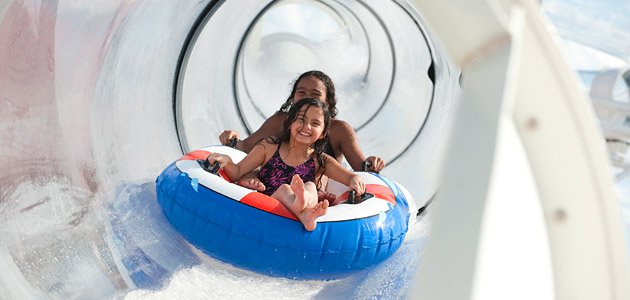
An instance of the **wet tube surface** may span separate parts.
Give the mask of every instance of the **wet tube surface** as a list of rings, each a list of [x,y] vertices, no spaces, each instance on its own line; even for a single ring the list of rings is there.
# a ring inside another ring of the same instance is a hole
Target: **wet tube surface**
[[[364,154],[380,156],[389,164],[381,173],[404,186],[420,208],[438,189],[439,162],[446,128],[458,90],[458,71],[446,60],[415,8],[401,1],[183,1],[41,1],[11,0],[0,3],[0,159],[3,171],[0,177],[0,288],[0,299],[55,298],[104,298],[125,295],[136,290],[161,290],[200,267],[238,275],[242,286],[254,276],[211,259],[187,243],[166,220],[156,202],[155,179],[165,167],[191,149],[216,144],[223,129],[233,129],[245,136],[252,132],[286,100],[293,80],[301,73],[315,68],[329,74],[337,86],[339,118],[350,123],[356,130]],[[350,279],[355,284],[315,283],[308,287],[328,296],[327,288],[345,290],[342,297],[401,296],[407,288],[404,283],[388,285],[383,293],[370,290],[367,277],[381,282],[392,274],[364,275]],[[416,262],[419,239],[408,238],[415,249],[401,250],[388,261],[397,261],[397,254]],[[282,288],[280,294],[303,298],[304,293]],[[414,271],[400,266],[395,277],[406,277]],[[201,271],[201,277],[213,277],[213,271]],[[223,276],[224,286],[233,281]],[[276,290],[265,295],[274,299]]]

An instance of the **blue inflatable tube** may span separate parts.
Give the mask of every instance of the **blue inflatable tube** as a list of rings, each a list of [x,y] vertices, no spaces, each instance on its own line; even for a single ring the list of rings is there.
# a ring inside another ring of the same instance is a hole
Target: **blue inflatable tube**
[[[196,159],[203,159],[213,152],[223,153],[231,156],[235,162],[245,157],[242,152],[225,146],[212,146],[191,152],[167,167],[156,180],[157,199],[167,219],[191,244],[211,256],[239,267],[268,275],[304,279],[331,279],[341,277],[351,272],[364,269],[379,263],[391,256],[401,245],[407,232],[410,215],[409,200],[407,194],[401,190],[397,184],[378,174],[359,172],[366,184],[366,190],[375,196],[358,204],[343,203],[330,207],[325,215],[319,218],[316,230],[308,232],[299,221],[275,199],[228,182],[225,175],[217,176],[202,169]],[[332,181],[327,191],[337,194],[339,199],[347,199],[347,187]]]

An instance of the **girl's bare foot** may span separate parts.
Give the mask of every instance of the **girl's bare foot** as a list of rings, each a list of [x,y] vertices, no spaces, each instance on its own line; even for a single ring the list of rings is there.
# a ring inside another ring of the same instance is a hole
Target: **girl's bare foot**
[[[267,188],[257,179],[251,178],[247,178],[249,179],[242,179],[237,182],[238,185],[241,186],[255,190],[262,192]]]
[[[292,205],[295,213],[298,213],[303,211],[307,208],[311,195],[306,191],[304,182],[302,180],[299,175],[295,174],[292,179],[290,186],[291,189],[295,195],[295,199]]]
[[[312,231],[316,228],[317,222],[317,218],[325,214],[329,205],[328,199],[318,203],[314,207],[305,209],[300,215],[300,219],[304,226],[307,231]]]

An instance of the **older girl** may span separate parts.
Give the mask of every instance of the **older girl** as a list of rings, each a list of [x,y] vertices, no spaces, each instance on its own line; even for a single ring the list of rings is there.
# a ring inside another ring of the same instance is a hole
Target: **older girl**
[[[251,150],[247,156],[237,164],[233,163],[229,156],[215,153],[206,158],[212,164],[219,162],[230,179],[234,181],[258,167],[262,167],[259,174],[260,179],[266,188],[264,193],[276,199],[291,211],[303,224],[306,230],[311,231],[316,228],[317,218],[325,214],[329,205],[328,200],[318,201],[317,190],[322,184],[321,180],[324,175],[344,184],[357,191],[357,195],[365,192],[365,185],[361,177],[344,168],[333,158],[324,152],[325,148],[328,143],[328,129],[331,117],[326,104],[314,98],[305,98],[295,103],[289,111],[283,125],[283,129],[277,137],[271,137],[263,140]]]
[[[289,110],[293,104],[304,98],[314,98],[326,103],[331,116],[329,135],[329,144],[325,152],[341,163],[344,156],[352,168],[357,171],[361,169],[363,161],[367,160],[371,164],[367,171],[378,172],[385,167],[385,162],[379,157],[373,156],[365,157],[360,148],[354,129],[346,122],[335,118],[337,113],[336,104],[336,90],[331,78],[322,72],[314,70],[301,74],[294,83],[291,93],[281,108],[264,122],[260,128],[246,139],[238,141],[236,148],[248,153],[253,149],[257,142],[269,136],[278,135]],[[238,181],[239,185],[262,191],[267,187],[259,182],[255,174],[249,174]],[[239,138],[239,134],[232,130],[225,130],[219,137],[221,144],[230,145],[232,138]],[[331,195],[327,195],[329,200],[335,200]]]

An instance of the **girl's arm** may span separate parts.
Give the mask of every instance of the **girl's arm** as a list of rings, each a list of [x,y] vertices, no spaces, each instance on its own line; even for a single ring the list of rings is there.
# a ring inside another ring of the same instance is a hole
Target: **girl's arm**
[[[265,159],[266,148],[264,144],[259,144],[252,149],[252,151],[237,164],[234,164],[230,157],[226,155],[217,153],[211,154],[207,159],[210,164],[214,164],[215,162],[219,162],[224,171],[231,181],[233,182],[241,178],[245,174],[253,170],[262,164]]]
[[[276,113],[270,117],[263,123],[259,129],[243,140],[237,140],[236,148],[247,153],[251,152],[258,142],[264,138],[277,135],[282,129],[286,114]],[[230,130],[225,130],[219,137],[221,143],[225,145],[230,145],[230,138],[240,138],[240,135],[236,131]]]
[[[362,195],[365,191],[365,184],[362,178],[358,175],[350,171],[339,164],[335,159],[330,156],[326,154],[322,154],[324,157],[324,161],[326,162],[325,175],[343,184],[347,185],[350,189],[354,189],[357,193],[357,195]]]
[[[359,171],[362,169],[362,163],[367,160],[370,164],[367,171],[378,172],[386,166],[385,162],[379,157],[371,156],[366,159],[362,151],[361,151],[356,133],[352,127],[347,122],[340,120],[333,120],[331,123],[331,133],[330,140],[334,148],[337,147],[345,157],[349,164],[354,170]]]

